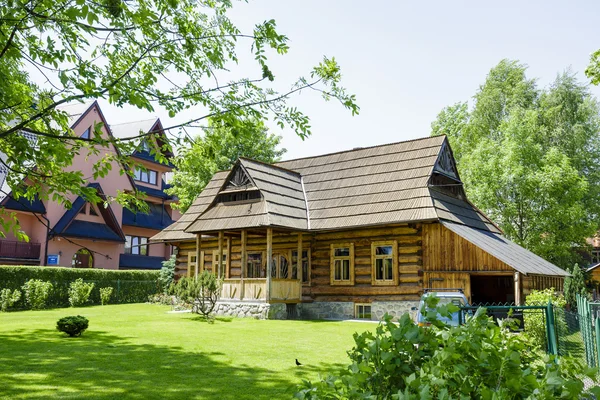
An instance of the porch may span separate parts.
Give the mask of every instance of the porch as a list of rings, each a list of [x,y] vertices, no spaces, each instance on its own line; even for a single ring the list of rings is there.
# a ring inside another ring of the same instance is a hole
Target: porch
[[[302,286],[303,264],[308,262],[307,250],[303,248],[302,232],[277,231],[279,238],[285,236],[287,244],[273,246],[273,228],[264,230],[255,230],[223,231],[207,233],[196,233],[196,251],[188,253],[188,276],[196,276],[205,269],[212,272],[224,280],[219,301],[281,303],[300,303],[302,295]],[[299,267],[298,254],[301,254]]]

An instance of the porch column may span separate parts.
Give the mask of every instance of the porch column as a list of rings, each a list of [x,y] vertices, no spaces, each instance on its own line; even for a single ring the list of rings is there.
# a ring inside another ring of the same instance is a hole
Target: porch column
[[[517,305],[521,305],[521,278],[520,274],[517,270],[514,274],[514,282],[515,300],[515,304]]]
[[[197,233],[196,236],[196,258],[195,271],[195,275],[193,276],[197,277],[199,273],[199,270],[201,262],[201,233]]]
[[[216,273],[218,278],[221,278],[221,270],[223,262],[222,263],[223,257],[223,245],[224,233],[223,231],[219,231],[218,236],[218,262],[216,270],[215,270],[213,261],[213,269]]]
[[[227,279],[231,278],[230,273],[230,269],[231,261],[230,259],[232,251],[231,252],[232,242],[232,237],[228,237],[226,246],[227,252],[225,263],[225,273],[224,275],[226,279]]]
[[[303,239],[302,232],[298,232],[297,251],[298,255],[297,260],[297,277],[301,284],[302,280],[302,261],[303,243]]]
[[[272,243],[273,239],[273,235],[272,228],[267,228],[267,270],[266,276],[267,280],[266,285],[266,301],[270,301],[271,283],[272,258],[273,254],[273,245]]]
[[[244,278],[247,273],[247,262],[246,257],[247,259],[246,250],[247,236],[247,232],[244,228],[241,232],[241,282],[240,299],[243,300],[245,295]]]

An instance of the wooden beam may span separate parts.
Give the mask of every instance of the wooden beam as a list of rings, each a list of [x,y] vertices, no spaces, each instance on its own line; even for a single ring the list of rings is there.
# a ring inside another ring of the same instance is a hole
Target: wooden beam
[[[227,238],[227,253],[225,263],[225,270],[226,268],[225,276],[226,278],[230,278],[230,263],[231,259],[230,259],[232,251],[231,250],[232,239],[231,238]]]
[[[521,305],[521,279],[520,274],[517,270],[514,274],[514,280],[515,300],[515,304],[517,305]]]
[[[247,236],[247,232],[244,228],[241,232],[241,292],[240,296],[243,301],[245,295],[244,290],[245,285],[244,284],[244,278],[247,273],[247,259],[246,248]]]
[[[272,228],[267,228],[267,268],[266,275],[267,279],[266,290],[266,299],[267,303],[270,300],[271,284],[272,256],[273,258],[273,232]]]
[[[201,233],[197,233],[196,236],[196,258],[195,271],[195,275],[193,276],[197,277],[199,273],[199,270],[201,262]]]
[[[302,282],[302,267],[303,263],[302,259],[303,259],[302,255],[303,249],[303,236],[302,232],[298,232],[297,237],[298,235],[297,252],[297,267],[296,265],[297,271],[297,277],[300,283]]]
[[[217,277],[220,278],[222,277],[221,272],[223,261],[222,263],[223,257],[223,243],[224,235],[223,231],[219,231],[218,240],[218,257],[217,267],[215,270],[214,264],[217,260],[213,260],[213,271],[217,272]]]

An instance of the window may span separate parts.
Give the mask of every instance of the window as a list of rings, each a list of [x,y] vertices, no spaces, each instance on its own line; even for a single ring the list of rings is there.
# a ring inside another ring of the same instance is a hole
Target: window
[[[150,147],[147,141],[145,139],[141,144],[141,150],[145,152],[150,152]]]
[[[93,206],[90,203],[89,208],[89,214],[94,216],[98,216],[98,214]]]
[[[271,277],[276,278],[285,279],[289,279],[289,266],[288,255],[280,253],[275,253],[277,254],[273,254],[271,262]]]
[[[219,251],[214,249],[213,254],[212,272],[216,275],[221,277],[225,277],[227,266],[228,261],[227,252],[226,250],[223,250],[223,260],[220,264],[219,261]]]
[[[373,242],[371,247],[372,265],[372,285],[397,285],[398,281],[397,252],[397,241],[388,241],[384,242]]]
[[[84,204],[84,205],[79,212],[79,214],[87,214],[87,213],[86,209],[88,205],[86,204],[88,203]]]
[[[594,265],[600,263],[600,248],[598,247],[594,247],[591,252],[591,263]]]
[[[360,319],[364,319],[371,320],[371,305],[369,304],[355,304],[355,318]]]
[[[302,276],[302,284],[310,284],[310,250],[302,250],[302,260],[301,264],[302,268],[301,270]],[[297,273],[297,259],[298,251],[294,250],[292,253],[292,279],[298,279]]]
[[[330,285],[354,285],[354,243],[349,244],[331,245],[330,256],[331,254],[331,268]]]
[[[81,136],[81,138],[86,139],[90,139],[91,126],[89,127],[85,130]]]
[[[261,251],[256,253],[248,253],[247,256],[246,277],[251,278],[266,278],[266,269],[263,263],[263,256]]]
[[[246,191],[226,193],[222,193],[218,195],[217,202],[222,203],[230,203],[252,201],[256,201],[261,199],[260,191],[255,190],[250,191]]]
[[[142,255],[148,255],[147,243],[148,239],[147,237],[143,237],[133,236],[126,235],[125,254]]]
[[[157,183],[157,179],[158,175],[157,171],[151,170],[146,170],[136,167],[134,171],[134,180],[135,180],[156,185]]]

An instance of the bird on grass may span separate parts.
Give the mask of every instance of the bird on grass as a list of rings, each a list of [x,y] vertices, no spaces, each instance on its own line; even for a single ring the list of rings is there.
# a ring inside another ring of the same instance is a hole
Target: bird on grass
[[[297,360],[299,359],[295,359],[295,362],[297,366],[301,366],[302,364]]]

